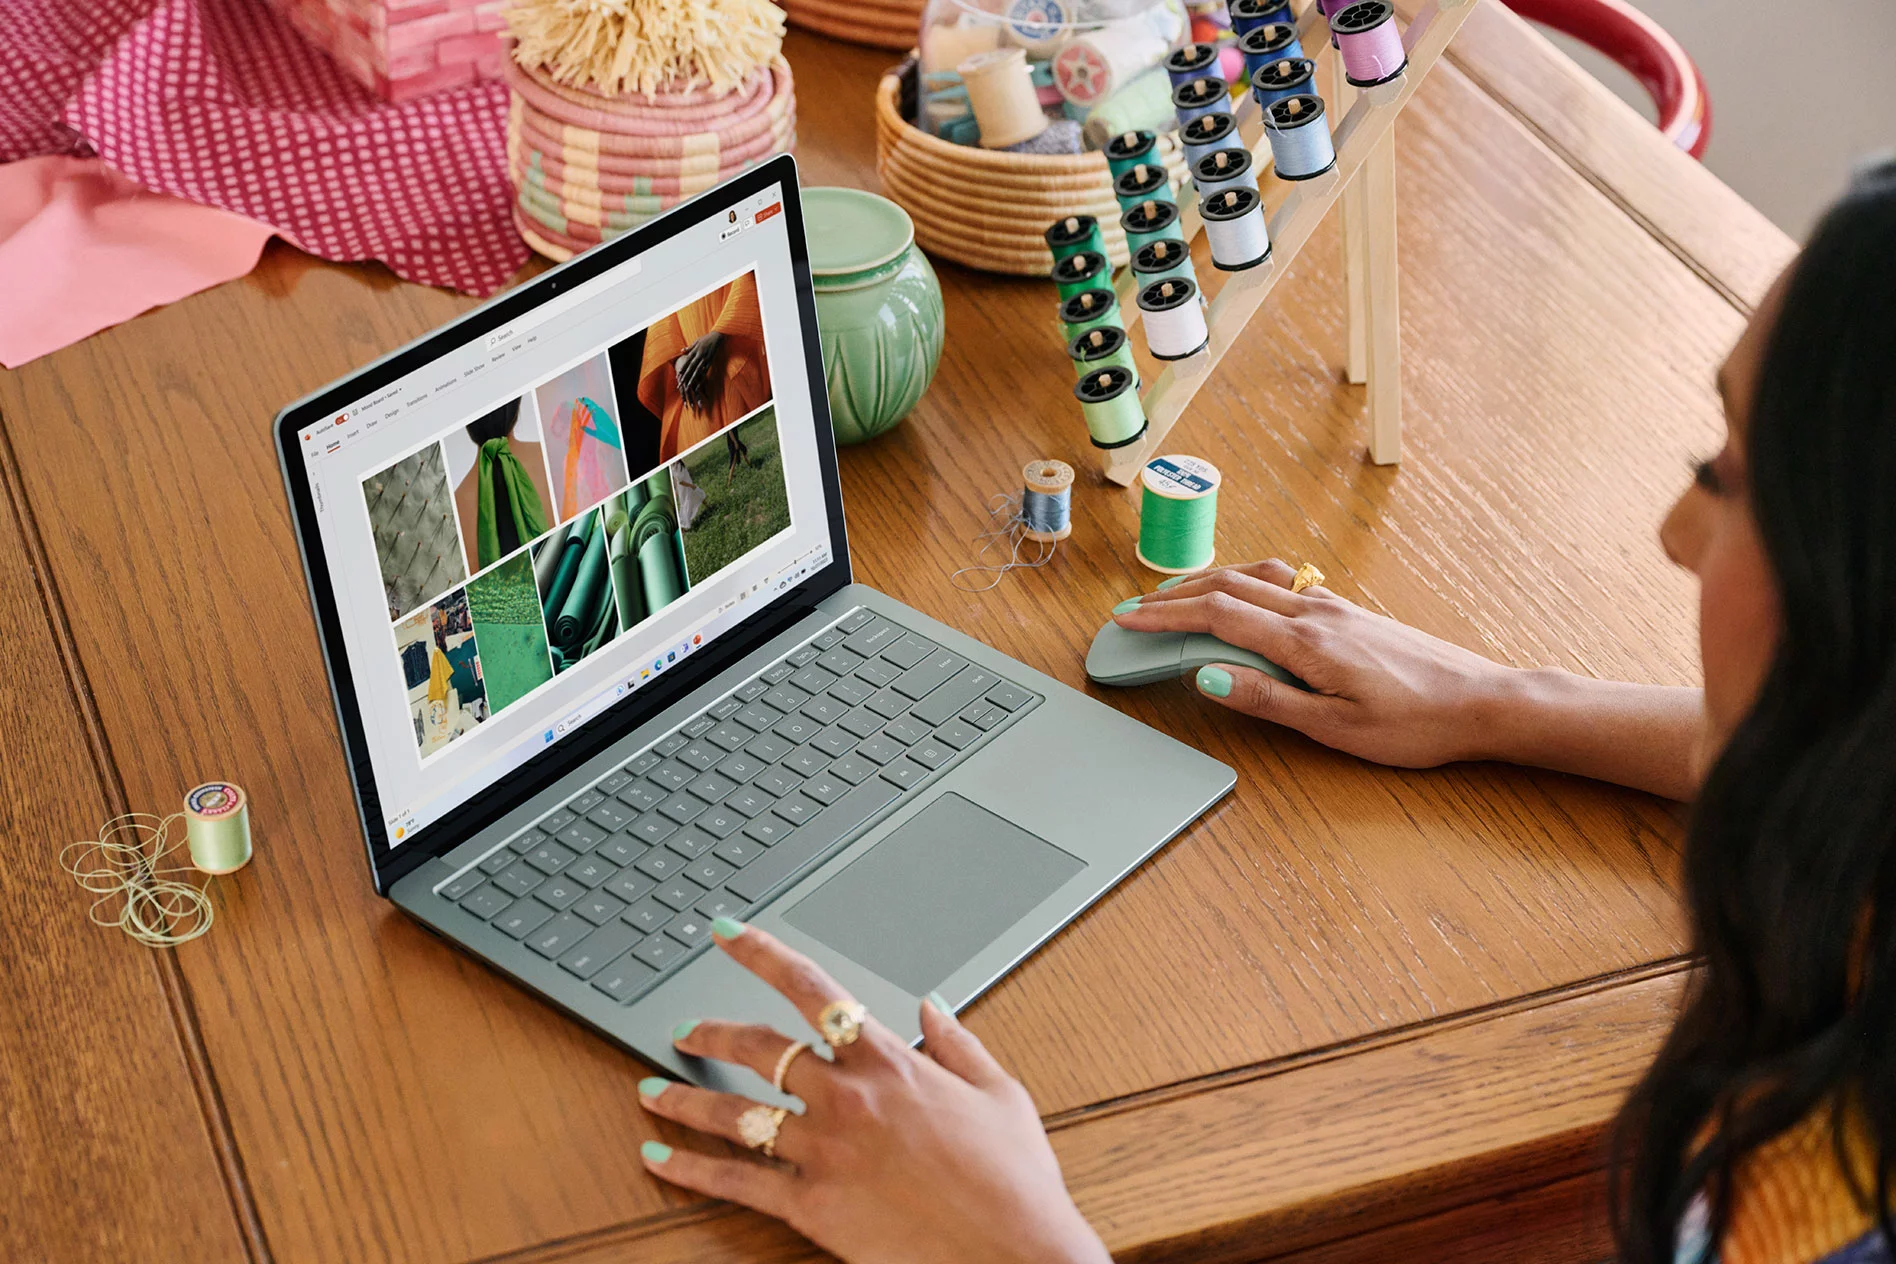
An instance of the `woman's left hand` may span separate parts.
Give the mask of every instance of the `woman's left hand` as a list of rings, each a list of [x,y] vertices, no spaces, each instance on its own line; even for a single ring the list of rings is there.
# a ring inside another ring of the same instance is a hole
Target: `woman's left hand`
[[[918,1052],[872,1017],[865,1018],[858,1039],[835,1050],[833,1062],[810,1050],[792,1059],[783,1086],[806,1106],[782,1121],[774,1147],[777,1160],[714,1156],[648,1141],[643,1150],[646,1169],[666,1181],[772,1215],[845,1261],[971,1261],[1102,1264],[1110,1257],[1071,1200],[1030,1096],[951,1015],[925,1002],[920,1013],[927,1054]],[[724,922],[714,936],[724,951],[791,1001],[813,1028],[826,1005],[851,999],[825,972],[763,931]],[[744,1098],[653,1078],[640,1083],[640,1103],[651,1113],[716,1137],[741,1142],[738,1117],[756,1104]],[[747,1066],[768,1081],[792,1039],[767,1027],[706,1020],[681,1027],[675,1045],[683,1053]]]

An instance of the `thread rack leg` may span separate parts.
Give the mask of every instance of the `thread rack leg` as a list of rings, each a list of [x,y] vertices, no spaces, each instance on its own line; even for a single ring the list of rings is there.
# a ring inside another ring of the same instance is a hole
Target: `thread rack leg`
[[[1343,191],[1339,211],[1346,288],[1347,340],[1346,379],[1352,384],[1361,385],[1367,381],[1366,234],[1367,211],[1364,200],[1364,183],[1359,179],[1351,182]],[[1343,118],[1354,103],[1357,90],[1350,84],[1340,54],[1330,58],[1333,75],[1333,116]]]
[[[1371,459],[1377,465],[1397,464],[1401,454],[1401,357],[1396,198],[1395,135],[1392,126],[1377,139],[1355,184],[1361,187],[1364,215],[1367,396]]]

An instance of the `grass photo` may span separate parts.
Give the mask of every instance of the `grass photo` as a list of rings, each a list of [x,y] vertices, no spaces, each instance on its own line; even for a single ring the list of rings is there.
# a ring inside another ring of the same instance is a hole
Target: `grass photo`
[[[791,521],[774,406],[769,406],[705,443],[673,466],[674,497],[677,505],[689,582],[694,587],[790,527]]]
[[[553,672],[531,557],[523,550],[470,582],[466,589],[473,633],[479,649],[489,706],[497,713],[552,678]]]

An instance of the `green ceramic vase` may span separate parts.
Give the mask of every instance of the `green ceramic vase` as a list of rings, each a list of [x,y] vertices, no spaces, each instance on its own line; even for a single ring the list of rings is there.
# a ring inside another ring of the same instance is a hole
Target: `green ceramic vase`
[[[928,388],[937,370],[944,338],[944,309],[939,282],[930,264],[914,242],[913,224],[904,210],[890,200],[851,187],[805,189],[803,203],[830,406],[838,444],[860,443],[885,432],[905,418]]]

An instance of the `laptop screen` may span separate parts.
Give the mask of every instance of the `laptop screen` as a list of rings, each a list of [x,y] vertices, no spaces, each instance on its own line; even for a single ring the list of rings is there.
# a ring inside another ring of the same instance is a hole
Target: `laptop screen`
[[[384,846],[393,849],[595,716],[696,654],[834,557],[781,183],[770,185],[688,225],[673,236],[300,429],[299,440],[381,815]]]

